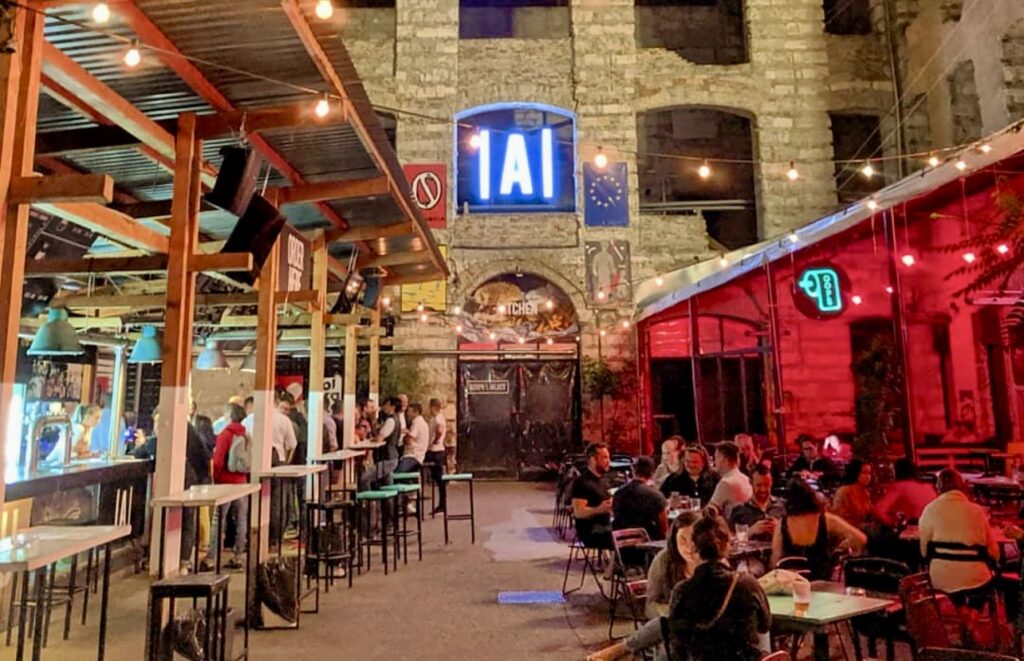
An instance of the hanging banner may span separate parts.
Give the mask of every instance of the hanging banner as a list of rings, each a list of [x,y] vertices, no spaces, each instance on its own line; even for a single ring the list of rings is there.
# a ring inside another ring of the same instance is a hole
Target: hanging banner
[[[447,280],[437,280],[429,282],[402,285],[401,289],[400,312],[405,313],[417,312],[420,305],[423,305],[425,311],[441,313],[446,312],[447,302]],[[439,244],[438,249],[443,259],[447,259],[447,246]]]
[[[629,223],[629,208],[627,170],[627,163],[610,163],[603,169],[587,162],[583,165],[585,194],[585,225],[596,227],[627,227]]]
[[[411,197],[419,209],[429,227],[433,229],[445,229],[447,225],[447,165],[439,163],[432,164],[410,164],[402,166],[404,173],[409,184]]]
[[[585,243],[587,295],[589,304],[597,306],[632,304],[631,262],[629,241],[589,241]]]
[[[286,224],[279,237],[279,283],[278,290],[287,292],[308,290],[312,288],[312,266],[311,243],[297,230],[291,226]]]
[[[521,274],[504,274],[488,281],[476,289],[464,305],[458,323],[462,326],[461,341],[472,344],[486,344],[542,341],[547,339],[574,338],[579,329],[574,306],[569,298],[561,289],[544,279],[534,275]]]

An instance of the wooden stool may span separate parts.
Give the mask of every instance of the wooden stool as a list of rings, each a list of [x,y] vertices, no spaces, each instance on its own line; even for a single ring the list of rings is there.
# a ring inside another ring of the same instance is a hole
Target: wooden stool
[[[175,618],[175,604],[178,599],[205,600],[205,611],[206,633],[203,648],[204,658],[210,661],[223,661],[239,657],[230,650],[228,619],[228,594],[229,576],[220,574],[206,573],[172,577],[155,582],[150,587],[147,629],[146,656],[147,661],[158,661],[166,657],[162,655],[164,642],[163,602],[168,601],[169,622],[173,623]],[[248,649],[244,654],[248,659]]]
[[[447,486],[454,482],[468,482],[469,486],[469,513],[455,514],[449,514],[451,492],[448,492],[448,502],[444,512],[445,545],[449,544],[449,521],[467,520],[471,522],[471,543],[475,544],[475,516],[473,482],[473,473],[456,473],[442,476],[442,480]]]
[[[401,531],[397,531],[397,520],[396,524],[396,550],[398,538],[401,538],[403,543],[404,563],[408,564],[408,538],[414,534],[417,538],[418,552],[418,559],[422,561],[422,509],[418,508],[415,515],[416,523],[416,533],[409,531],[407,526],[409,498],[411,494],[416,494],[418,498],[422,490],[420,484],[396,484],[381,487],[382,490],[393,491],[399,495],[399,501],[398,506],[401,511],[402,523]]]

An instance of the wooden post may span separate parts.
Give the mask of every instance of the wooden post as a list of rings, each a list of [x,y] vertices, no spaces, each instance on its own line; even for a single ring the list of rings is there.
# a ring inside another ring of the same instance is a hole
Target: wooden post
[[[259,483],[255,473],[271,468],[273,417],[275,413],[274,391],[275,387],[277,320],[276,294],[278,278],[280,238],[278,239],[261,269],[258,284],[258,296],[256,366],[254,393],[254,418],[252,459],[253,483]],[[264,549],[268,548],[270,512],[270,484],[266,482],[260,495],[262,516],[257,519],[257,512],[250,512],[250,518],[258,528],[259,542]]]
[[[0,369],[0,429],[5,433],[10,426],[17,364],[25,256],[30,207],[25,204],[12,204],[9,197],[11,178],[31,175],[34,159],[44,19],[38,13],[8,6],[0,9],[0,20],[12,24],[15,52],[0,52],[0,200],[3,225],[0,235],[0,256],[4,265],[0,278]],[[0,505],[4,499],[4,481],[0,479]],[[0,451],[0,476],[4,468],[4,453]]]
[[[326,340],[326,329],[324,321],[328,275],[327,261],[328,255],[327,245],[323,231],[319,230],[312,242],[312,264],[313,274],[312,289],[320,294],[313,306],[310,321],[311,338],[310,346],[309,376],[307,457],[310,464],[322,455],[325,412],[323,391],[325,364]]]
[[[369,387],[368,397],[377,404],[379,410],[380,400],[380,335],[379,333],[381,320],[380,305],[373,312],[371,325],[372,333],[370,338],[369,353],[369,373],[368,377]]]
[[[181,491],[184,487],[191,374],[196,274],[189,269],[189,259],[198,244],[200,189],[201,144],[195,139],[195,114],[188,113],[179,116],[177,132],[165,323],[159,411],[156,469],[154,480],[154,495],[159,497]],[[165,575],[175,575],[181,566],[181,510],[169,510],[164,530],[158,530],[159,517],[154,517],[150,568],[151,574],[159,574],[161,566]],[[165,538],[163,558],[159,556],[161,534]]]
[[[348,447],[355,442],[355,411],[357,368],[358,336],[358,325],[349,323],[346,327],[345,343],[343,389],[343,442],[342,447]]]

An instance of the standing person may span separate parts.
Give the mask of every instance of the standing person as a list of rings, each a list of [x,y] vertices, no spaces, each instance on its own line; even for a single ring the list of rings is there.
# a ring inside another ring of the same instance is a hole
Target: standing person
[[[95,456],[91,451],[91,441],[94,431],[100,420],[102,412],[101,408],[95,404],[78,404],[71,418],[71,458],[87,458]],[[58,443],[46,458],[48,462],[63,461],[63,444]]]
[[[609,495],[606,477],[610,469],[611,458],[608,446],[603,443],[593,443],[586,449],[587,467],[573,482],[571,493],[571,499],[577,537],[587,547],[611,550],[613,546],[611,537],[610,518],[612,507],[612,500]]]
[[[276,407],[271,416],[271,466],[288,465],[297,446],[294,426],[289,416],[291,412],[292,400],[291,394],[278,390],[275,394]],[[285,510],[285,519],[281,520],[281,506],[283,498],[285,504],[289,503],[291,490],[286,482],[280,484],[278,488],[271,488],[270,539],[278,539],[283,526],[287,524],[289,511]],[[249,413],[243,423],[249,436],[254,437],[254,429],[255,413]],[[260,459],[256,459],[257,467]]]
[[[739,448],[733,442],[727,441],[718,444],[715,451],[715,463],[716,469],[721,477],[709,502],[709,504],[716,506],[726,519],[731,515],[733,508],[744,504],[752,497],[753,491],[749,478],[739,470]]]
[[[650,484],[654,471],[654,462],[650,457],[640,456],[634,461],[633,472],[635,478],[617,490],[612,500],[612,530],[619,530],[633,528],[641,528],[646,530],[651,540],[663,540],[668,529],[667,508],[666,498]]]
[[[673,493],[678,493],[683,496],[699,498],[703,507],[708,503],[716,487],[717,479],[707,465],[706,456],[699,446],[688,446],[683,452],[679,471],[668,476],[660,487],[663,495],[669,496]]]
[[[431,463],[431,480],[437,485],[439,493],[439,500],[433,509],[434,514],[446,511],[446,485],[442,478],[444,474],[446,461],[445,442],[447,431],[447,423],[443,413],[443,404],[438,398],[432,398],[429,403],[430,419],[428,425],[429,429],[430,443],[425,460]]]
[[[422,414],[422,406],[418,403],[413,403],[409,405],[407,418],[409,426],[404,435],[403,442],[404,447],[402,456],[394,472],[419,472],[431,442],[430,437],[429,426]]]
[[[457,473],[457,438],[455,428],[450,428],[447,432],[444,443],[447,471],[452,474]]]
[[[243,405],[247,416],[253,414],[254,410],[254,396],[247,396],[244,400]]]
[[[229,417],[225,414],[213,421],[213,431],[218,436],[231,421]],[[238,395],[234,395],[229,398],[227,403],[228,405],[235,404],[241,406],[245,405],[242,397]],[[227,411],[229,407],[225,406],[225,411]]]
[[[374,489],[381,484],[388,484],[399,460],[400,444],[402,440],[402,434],[395,408],[401,407],[398,398],[389,398],[384,401],[382,408],[384,420],[378,431],[377,441],[385,444],[375,452],[375,463],[373,469],[365,471],[359,478],[359,491]]]
[[[669,475],[680,471],[680,460],[681,454],[682,438],[677,436],[672,436],[664,441],[661,446],[661,460],[653,476],[652,480],[654,487],[660,489],[662,485]]]
[[[208,416],[201,414],[197,414],[194,418],[193,424],[202,441],[206,446],[211,455],[215,446],[217,434],[214,431],[214,426],[212,421]]]
[[[217,436],[213,457],[213,480],[215,484],[245,484],[249,482],[251,466],[251,440],[242,422],[246,416],[244,408],[236,403],[230,403],[225,408],[225,415],[230,421]],[[221,525],[226,524],[229,516],[233,516],[235,521],[235,536],[233,548],[233,558],[223,565],[229,569],[239,569],[243,566],[239,559],[246,551],[247,532],[249,528],[248,513],[248,498],[242,498],[216,508],[214,512],[207,558],[214,559],[221,532]]]
[[[916,468],[911,460],[904,457],[894,461],[894,482],[889,485],[885,492],[875,505],[874,516],[882,525],[893,527],[901,513],[908,523],[917,523],[926,506],[938,496],[932,484],[918,480]]]
[[[407,410],[409,406],[409,397],[405,394],[398,394],[399,406],[396,410],[399,420],[400,428],[404,435],[407,430],[409,421],[407,415]]]
[[[340,448],[339,440],[338,427],[334,417],[334,406],[341,402],[335,401],[329,402],[325,408],[325,414],[323,420],[324,433],[323,434],[323,453],[334,452]]]
[[[843,485],[838,489],[833,498],[831,511],[859,529],[866,530],[873,510],[873,505],[868,488],[872,479],[872,466],[859,459],[852,459],[846,466],[844,474]]]

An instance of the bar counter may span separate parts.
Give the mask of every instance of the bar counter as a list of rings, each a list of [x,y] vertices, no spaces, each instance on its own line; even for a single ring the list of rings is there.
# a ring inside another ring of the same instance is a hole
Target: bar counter
[[[101,459],[73,460],[69,466],[58,465],[44,466],[34,472],[22,467],[7,472],[5,492],[7,501],[11,501],[50,494],[71,489],[120,482],[126,483],[146,477],[152,470],[152,460],[146,459],[123,458],[119,459]]]

